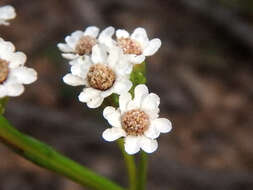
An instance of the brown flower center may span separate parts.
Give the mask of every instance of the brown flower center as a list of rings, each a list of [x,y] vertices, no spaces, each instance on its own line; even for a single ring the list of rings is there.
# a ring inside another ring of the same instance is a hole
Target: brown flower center
[[[81,55],[90,54],[92,50],[92,47],[97,43],[95,38],[92,37],[87,35],[88,36],[82,36],[79,40],[77,44],[75,49],[78,54]]]
[[[128,135],[132,135],[136,136],[143,135],[144,133],[148,128],[150,124],[150,121],[148,116],[145,112],[140,110],[141,109],[135,109],[125,113],[121,118],[122,127]]]
[[[89,81],[90,86],[96,89],[104,91],[112,87],[115,81],[116,77],[114,71],[107,66],[102,64],[96,64],[92,66],[91,66],[87,75],[88,83]]]
[[[7,61],[0,58],[0,84],[4,82],[7,78],[9,73],[9,66],[8,68],[9,63]]]
[[[118,45],[122,48],[124,53],[127,54],[133,54],[140,55],[142,54],[142,50],[141,46],[139,42],[133,39],[129,38],[120,38],[116,41],[118,41]]]

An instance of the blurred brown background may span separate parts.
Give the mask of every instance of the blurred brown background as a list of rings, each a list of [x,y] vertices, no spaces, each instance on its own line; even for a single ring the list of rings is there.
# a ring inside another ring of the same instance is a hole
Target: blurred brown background
[[[56,47],[57,42],[63,42],[65,36],[75,30],[84,28],[90,25],[96,25],[102,28],[111,25],[117,28],[125,28],[130,31],[139,26],[146,28],[151,38],[158,37],[163,41],[162,47],[156,55],[147,59],[148,65],[148,81],[151,91],[158,93],[161,98],[161,115],[172,120],[174,127],[170,134],[162,135],[159,139],[159,150],[150,157],[148,190],[253,190],[253,114],[253,71],[252,66],[253,54],[253,0],[127,0],[123,1],[115,0],[1,0],[0,5],[10,4],[15,6],[18,15],[9,27],[0,27],[2,36],[16,44],[18,50],[24,51],[28,56],[27,65],[36,69],[39,74],[39,80],[32,85],[27,86],[25,94],[20,97],[11,99],[7,109],[7,118],[22,131],[50,144],[58,150],[101,174],[125,184],[127,181],[122,160],[115,144],[103,142],[101,135],[107,125],[104,119],[97,121],[97,116],[100,117],[101,109],[90,110],[76,99],[81,89],[67,86],[62,81],[62,76],[68,72],[69,68]],[[0,144],[0,190],[44,190],[48,189],[61,190],[80,190],[84,188],[63,178],[31,164],[16,155]]]

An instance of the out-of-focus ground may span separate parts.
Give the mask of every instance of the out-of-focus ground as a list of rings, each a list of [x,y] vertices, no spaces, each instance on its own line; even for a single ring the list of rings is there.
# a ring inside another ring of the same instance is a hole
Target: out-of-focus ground
[[[108,126],[104,120],[97,121],[97,116],[101,113],[101,109],[91,110],[76,100],[81,89],[72,88],[62,83],[62,76],[69,71],[69,66],[60,55],[56,47],[57,42],[63,41],[64,36],[78,29],[83,29],[89,25],[96,25],[101,28],[110,25],[132,31],[135,27],[142,26],[146,28],[150,37],[159,37],[163,43],[159,52],[148,60],[148,81],[151,91],[158,93],[161,98],[161,116],[167,117],[172,120],[174,128],[170,134],[161,135],[158,152],[151,155],[149,173],[148,190],[249,190],[253,189],[253,114],[253,71],[252,66],[253,56],[253,5],[252,0],[197,0],[191,1],[181,0],[177,1],[169,0],[129,0],[125,1],[111,0],[45,0],[41,1],[25,0],[1,0],[0,5],[11,4],[16,7],[18,15],[8,28],[0,26],[1,35],[16,44],[18,50],[24,51],[28,56],[28,65],[36,69],[39,74],[39,80],[26,88],[25,94],[18,98],[12,98],[7,109],[7,118],[22,131],[46,142],[65,154],[100,173],[126,185],[126,176],[122,160],[115,144],[102,142],[101,132]],[[83,188],[63,178],[39,168],[18,157],[4,146],[0,144],[0,189],[7,190],[42,190],[46,189],[63,190],[79,190]]]

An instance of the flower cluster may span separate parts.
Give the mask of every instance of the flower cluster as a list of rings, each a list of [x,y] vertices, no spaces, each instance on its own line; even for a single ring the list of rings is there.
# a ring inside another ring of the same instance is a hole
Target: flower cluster
[[[37,78],[37,74],[35,70],[25,66],[26,59],[26,55],[21,52],[16,52],[15,47],[12,43],[4,40],[5,39],[0,38],[0,99],[8,96],[13,97],[21,95],[24,91],[24,84],[30,84],[34,82]],[[0,24],[8,25],[8,20],[15,18],[16,14],[14,8],[8,5],[0,8]]]
[[[85,86],[79,97],[79,101],[86,103],[89,108],[96,108],[100,106],[105,98],[109,96],[113,93],[120,95],[121,94],[129,91],[132,86],[132,82],[130,81],[130,77],[134,64],[139,64],[143,62],[146,56],[151,56],[161,47],[161,41],[158,39],[149,40],[145,29],[141,28],[136,28],[132,34],[130,35],[127,31],[120,29],[116,31],[116,39],[112,38],[116,30],[112,27],[106,27],[100,34],[98,28],[94,26],[90,26],[84,31],[76,31],[65,38],[65,43],[59,43],[58,48],[63,52],[62,55],[64,58],[68,59],[71,66],[71,73],[67,74],[63,79],[66,84],[74,86],[84,85]]]
[[[114,93],[119,95],[119,108],[115,108],[111,106],[105,108],[103,112],[104,117],[112,127],[104,131],[102,137],[107,141],[113,141],[123,137],[125,138],[125,149],[128,154],[134,154],[142,150],[148,153],[154,152],[158,146],[157,139],[160,133],[167,133],[172,129],[170,121],[164,118],[159,118],[159,109],[160,99],[155,93],[149,93],[148,89],[146,85],[137,85],[134,90],[133,99],[129,92],[133,85],[130,79],[130,75],[134,69],[134,65],[143,63],[146,57],[152,55],[157,52],[161,45],[161,41],[157,38],[151,40],[150,41],[144,28],[136,28],[131,35],[126,30],[120,29],[116,30],[112,27],[108,27],[99,33],[99,29],[95,26],[91,26],[82,31],[76,31],[65,38],[65,43],[59,43],[58,47],[62,52],[62,56],[68,60],[71,68],[69,73],[63,77],[63,81],[67,84],[73,86],[85,86],[79,96],[79,101],[86,103],[89,108],[97,108],[103,103],[104,99]]]

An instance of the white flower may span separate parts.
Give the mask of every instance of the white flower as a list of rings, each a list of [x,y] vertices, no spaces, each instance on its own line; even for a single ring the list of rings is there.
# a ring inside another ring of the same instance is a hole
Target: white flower
[[[140,151],[141,149],[148,153],[153,153],[158,147],[157,139],[161,133],[166,133],[170,132],[172,128],[171,123],[168,119],[164,118],[158,118],[160,99],[156,94],[148,92],[148,88],[144,85],[138,85],[135,89],[135,96],[133,100],[130,93],[125,93],[120,95],[119,100],[119,109],[110,106],[105,108],[103,112],[104,117],[112,127],[104,131],[102,137],[107,141],[114,141],[122,137],[125,137],[125,151],[129,154],[134,154]]]
[[[90,59],[90,56],[85,56],[85,58],[79,58],[75,60],[71,68],[71,72],[63,77],[63,81],[67,84],[74,86],[84,85],[86,86],[80,94],[78,99],[82,102],[87,103],[88,108],[96,108],[100,106],[105,98],[111,95],[112,93],[121,94],[129,91],[132,86],[132,83],[129,78],[132,70],[132,66],[127,61],[120,48],[116,46],[107,50],[102,44],[96,44],[92,49],[92,54]]]
[[[1,7],[0,8],[0,25],[9,25],[8,20],[13,19],[16,17],[16,13],[14,8],[12,6],[8,5],[5,6]]]
[[[144,61],[146,56],[150,56],[157,52],[161,45],[161,40],[157,38],[150,40],[149,40],[145,29],[140,27],[139,27],[135,29],[131,35],[125,30],[119,28],[116,32],[117,44],[123,49],[124,53],[129,55],[130,56],[130,60],[131,62],[136,64],[141,63]]]
[[[15,46],[10,42],[4,41],[1,37],[0,39],[0,98],[2,98],[6,96],[17,96],[21,95],[24,91],[24,85],[22,84],[30,84],[34,82],[37,78],[37,74],[35,70],[24,66],[26,61],[26,56],[24,53],[20,52],[15,52]]]
[[[81,57],[85,55],[89,55],[92,53],[92,49],[98,42],[101,43],[105,43],[110,44],[110,42],[115,31],[116,30],[112,27],[108,27],[103,30],[98,37],[99,32],[99,28],[95,26],[90,26],[85,29],[85,31],[79,31],[79,30],[74,32],[70,35],[65,38],[65,43],[60,43],[58,44],[58,48],[63,52],[62,55],[64,58],[72,60]]]

